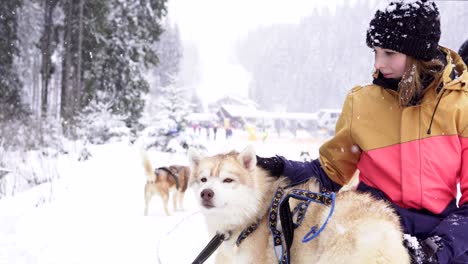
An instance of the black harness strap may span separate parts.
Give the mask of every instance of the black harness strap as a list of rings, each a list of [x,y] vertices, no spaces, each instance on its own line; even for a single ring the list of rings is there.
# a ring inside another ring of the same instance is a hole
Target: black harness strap
[[[226,239],[224,234],[221,234],[217,233],[195,259],[192,263],[193,264],[200,264],[204,263],[221,244],[223,241],[228,240],[230,236]]]
[[[229,240],[231,236],[231,232],[228,232],[228,236],[227,237],[223,234],[217,233],[202,251],[197,257],[192,264],[200,264],[205,262],[220,245],[223,241]],[[243,230],[237,239],[236,244],[237,248],[239,246],[245,238],[256,230],[259,224],[259,221],[255,222],[257,223],[252,224]]]
[[[176,189],[179,189],[180,187],[179,183],[179,179],[178,179],[177,175],[176,175],[166,167],[161,167],[156,170],[162,170],[166,172],[171,176],[173,177],[176,183]]]
[[[289,257],[290,255],[290,249],[292,245],[294,236],[294,229],[295,229],[291,213],[290,206],[288,200],[284,201],[286,202],[281,202],[279,209],[279,216],[281,223],[282,230],[285,240],[286,247],[285,252]]]

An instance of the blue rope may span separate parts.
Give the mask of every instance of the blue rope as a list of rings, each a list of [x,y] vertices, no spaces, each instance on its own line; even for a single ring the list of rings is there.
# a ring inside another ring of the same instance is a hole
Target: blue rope
[[[331,207],[328,215],[327,218],[323,224],[320,228],[320,229],[316,231],[317,226],[312,227],[310,231],[305,235],[302,241],[304,243],[310,242],[312,240],[316,237],[323,231],[332,215],[334,210],[335,202],[335,193],[331,193],[330,195],[327,195],[332,201]]]

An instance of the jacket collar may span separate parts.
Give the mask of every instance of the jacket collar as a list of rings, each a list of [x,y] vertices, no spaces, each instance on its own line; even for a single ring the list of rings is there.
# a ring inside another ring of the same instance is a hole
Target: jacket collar
[[[444,47],[439,48],[446,54],[447,64],[444,70],[442,75],[443,89],[452,90],[463,90],[468,91],[468,71],[467,67],[463,62],[460,56],[455,52],[449,49]],[[458,78],[452,78],[452,72],[453,70]]]

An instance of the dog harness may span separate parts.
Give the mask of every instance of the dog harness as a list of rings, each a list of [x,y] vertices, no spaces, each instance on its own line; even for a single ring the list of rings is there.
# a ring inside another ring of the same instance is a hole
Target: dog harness
[[[309,232],[302,238],[302,243],[306,243],[309,242],[315,238],[323,231],[332,215],[334,210],[335,202],[335,193],[331,192],[316,193],[305,190],[297,189],[292,189],[285,197],[285,188],[279,187],[274,195],[269,212],[269,225],[270,231],[273,237],[273,243],[276,256],[279,261],[279,264],[290,264],[290,249],[292,245],[294,234],[294,230],[301,224],[310,203],[314,202],[322,204],[326,206],[331,206],[330,211],[326,219],[320,228],[317,229],[317,226],[313,226]],[[289,199],[293,198],[301,201],[294,209],[292,213],[289,206]],[[277,229],[279,217],[281,221],[281,228],[283,233]],[[292,220],[296,217],[296,221]],[[284,243],[282,238],[282,237],[284,237]]]
[[[290,264],[290,249],[292,245],[294,233],[294,229],[300,226],[310,203],[314,202],[322,204],[326,206],[331,206],[329,214],[327,218],[319,229],[314,225],[302,240],[303,244],[309,242],[318,236],[324,229],[333,213],[335,204],[335,193],[330,193],[326,192],[320,193],[316,193],[299,189],[293,189],[285,196],[285,190],[291,186],[286,187],[279,187],[273,197],[269,212],[269,227],[272,234],[275,252],[280,264]],[[223,242],[231,238],[230,230],[227,234],[221,233],[217,233],[191,264],[200,264],[205,262]],[[241,232],[236,241],[236,246],[239,247],[244,240],[258,228],[260,220],[250,225]],[[291,197],[302,201],[294,208],[292,213],[288,204]],[[277,229],[278,223],[280,217],[283,233]],[[282,238],[284,235],[284,244]]]
[[[166,172],[171,176],[173,177],[176,183],[176,188],[178,191],[180,184],[179,186],[179,181],[177,175],[176,175],[171,171],[167,168],[165,167],[160,167],[156,169],[155,174],[158,175],[157,172],[157,170],[162,170]]]

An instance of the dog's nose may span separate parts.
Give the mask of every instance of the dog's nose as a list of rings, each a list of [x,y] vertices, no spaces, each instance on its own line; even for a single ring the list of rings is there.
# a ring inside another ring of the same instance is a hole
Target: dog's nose
[[[214,194],[214,192],[210,189],[204,189],[201,193],[201,198],[204,200],[209,201],[213,198]]]

